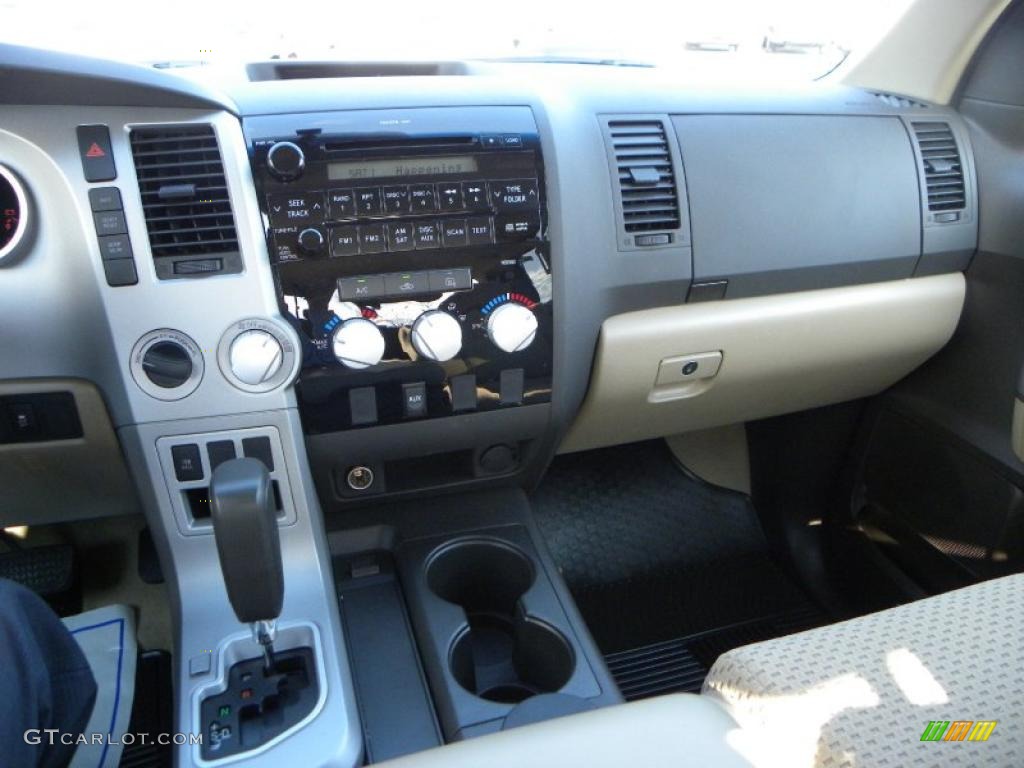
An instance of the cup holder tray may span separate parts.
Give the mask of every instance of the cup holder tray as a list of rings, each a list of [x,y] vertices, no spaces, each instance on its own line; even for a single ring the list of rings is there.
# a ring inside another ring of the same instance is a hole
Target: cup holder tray
[[[524,526],[510,526],[453,538],[414,540],[403,545],[398,553],[407,600],[442,725],[449,739],[460,738],[465,728],[490,721],[500,721],[519,703],[539,694],[562,693],[588,699],[603,693],[581,649],[568,617]]]

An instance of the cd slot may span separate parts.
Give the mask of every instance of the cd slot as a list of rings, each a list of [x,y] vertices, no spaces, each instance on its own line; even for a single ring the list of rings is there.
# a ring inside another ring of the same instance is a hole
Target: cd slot
[[[420,151],[453,148],[469,148],[480,147],[479,137],[474,135],[454,135],[414,138],[390,134],[386,135],[355,135],[342,138],[325,138],[322,147],[327,154],[346,153],[356,151],[362,152],[378,150]]]

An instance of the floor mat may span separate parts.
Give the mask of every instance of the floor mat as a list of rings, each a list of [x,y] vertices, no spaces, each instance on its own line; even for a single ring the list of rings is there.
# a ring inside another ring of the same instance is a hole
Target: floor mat
[[[557,457],[532,501],[537,522],[602,652],[611,654],[757,621],[763,617],[815,611],[808,598],[773,559],[750,501],[744,496],[691,479],[679,470],[664,442],[659,440]]]
[[[808,608],[796,610],[695,635],[610,654],[606,658],[606,662],[624,698],[628,701],[663,694],[679,692],[698,693],[710,668],[721,654],[736,647],[812,628],[824,623],[824,616],[815,610]]]

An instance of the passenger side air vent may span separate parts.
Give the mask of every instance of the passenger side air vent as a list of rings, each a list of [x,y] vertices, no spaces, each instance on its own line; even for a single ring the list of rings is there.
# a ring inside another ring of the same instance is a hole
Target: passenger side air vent
[[[942,122],[911,122],[911,124],[921,155],[926,186],[928,210],[933,213],[939,213],[963,210],[966,206],[966,193],[964,171],[955,137],[949,124]],[[946,219],[935,217],[940,221]]]
[[[928,104],[905,97],[894,94],[883,92],[871,92],[875,97],[888,106],[896,108],[907,109],[921,109],[928,108]]]
[[[183,125],[131,129],[130,139],[152,254],[160,279],[202,276],[242,271],[236,230],[221,156],[215,133],[211,125]]]
[[[671,147],[665,121],[661,119],[608,119],[604,127],[613,177],[617,178],[617,188],[623,237],[619,244],[629,246],[667,245],[676,242],[676,233],[682,226],[680,199]]]

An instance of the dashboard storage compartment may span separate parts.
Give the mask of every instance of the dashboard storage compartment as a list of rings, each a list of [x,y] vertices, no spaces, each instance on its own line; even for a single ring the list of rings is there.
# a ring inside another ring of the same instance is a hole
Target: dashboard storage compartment
[[[512,525],[450,535],[404,541],[397,553],[405,595],[441,726],[448,742],[501,729],[506,716],[521,702],[542,694],[558,693],[595,701],[605,694],[569,618],[569,613],[525,526]]]

